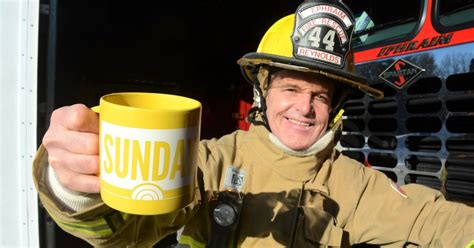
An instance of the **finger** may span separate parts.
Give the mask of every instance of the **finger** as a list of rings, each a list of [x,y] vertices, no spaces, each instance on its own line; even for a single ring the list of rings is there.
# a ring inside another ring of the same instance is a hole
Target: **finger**
[[[64,150],[55,149],[49,152],[49,156],[48,157],[50,165],[55,169],[62,167],[64,167],[71,171],[75,173],[83,174],[98,175],[99,173],[99,155],[92,155],[74,154]]]
[[[52,150],[57,149],[69,151],[70,153],[88,155],[95,155],[99,154],[99,135],[95,133],[91,133],[83,132],[73,131],[62,129],[57,129],[53,132],[49,132],[45,135],[43,139],[43,143],[47,149],[50,155]]]
[[[95,133],[99,133],[99,119],[98,115],[85,105],[81,104],[77,104],[66,107],[66,112],[64,118],[64,126],[66,129],[85,132]]]
[[[93,175],[81,174],[68,170],[64,167],[56,168],[53,167],[60,183],[66,188],[73,191],[85,193],[98,193],[100,190],[100,180],[97,175]]]

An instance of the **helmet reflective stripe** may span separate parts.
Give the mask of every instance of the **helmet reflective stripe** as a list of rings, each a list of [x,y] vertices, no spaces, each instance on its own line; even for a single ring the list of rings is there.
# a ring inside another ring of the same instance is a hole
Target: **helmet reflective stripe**
[[[69,232],[74,233],[80,233],[84,235],[107,236],[114,234],[117,229],[121,228],[124,223],[132,216],[129,214],[117,211],[113,211],[112,215],[108,214],[105,218],[101,218],[97,220],[87,221],[82,221],[78,223],[65,220],[58,215],[54,212],[50,212],[50,215],[61,228]],[[114,216],[110,219],[111,223],[106,221],[107,216]]]

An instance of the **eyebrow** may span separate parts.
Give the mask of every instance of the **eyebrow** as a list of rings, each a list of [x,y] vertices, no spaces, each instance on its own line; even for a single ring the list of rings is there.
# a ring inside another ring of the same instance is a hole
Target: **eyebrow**
[[[287,83],[283,83],[277,86],[275,86],[271,85],[270,88],[274,87],[275,88],[280,88],[289,87],[297,89],[302,89],[299,85],[294,83],[289,82]],[[320,90],[316,91],[311,91],[312,94],[326,94],[330,97],[332,97],[331,90],[327,88],[322,87]]]
[[[333,97],[336,90],[336,87],[333,80],[327,81],[323,76],[319,78],[323,81],[318,81],[320,86],[326,90],[327,91],[318,91],[318,93],[325,93],[332,97]],[[277,77],[279,77],[283,79],[291,76],[287,73],[283,72],[279,72],[277,73],[270,74],[270,79],[267,88],[268,89],[275,87],[273,80]],[[301,88],[296,83],[290,82],[281,82],[279,87],[287,87],[291,86],[297,88]]]

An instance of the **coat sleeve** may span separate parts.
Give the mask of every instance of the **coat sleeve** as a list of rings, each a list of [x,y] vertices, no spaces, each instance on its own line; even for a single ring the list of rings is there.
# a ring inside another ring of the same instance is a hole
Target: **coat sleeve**
[[[474,239],[474,208],[458,203],[447,201],[440,192],[418,184],[412,184],[399,187],[382,172],[352,163],[347,166],[341,166],[342,171],[333,184],[339,184],[339,190],[335,190],[335,196],[341,200],[341,211],[346,213],[345,228],[349,233],[349,239],[352,244],[365,243],[390,247],[418,246],[427,247],[470,247]]]
[[[200,198],[200,193],[197,189],[195,200],[185,208],[169,214],[152,216],[141,216],[124,213],[110,208],[102,202],[80,212],[75,212],[57,202],[54,196],[44,180],[44,174],[48,165],[47,152],[45,148],[41,146],[36,155],[33,165],[33,176],[40,200],[42,204],[53,219],[63,230],[73,235],[86,241],[95,247],[150,247],[166,236],[175,232],[184,225],[191,216],[197,211]]]

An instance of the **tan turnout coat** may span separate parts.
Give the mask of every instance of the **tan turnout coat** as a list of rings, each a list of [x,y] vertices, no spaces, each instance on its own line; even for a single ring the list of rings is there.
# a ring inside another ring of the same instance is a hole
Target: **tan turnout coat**
[[[336,150],[331,131],[318,142],[319,150],[316,154],[303,156],[290,155],[269,141],[269,132],[263,126],[251,126],[250,131],[238,131],[218,139],[200,141],[198,162],[199,168],[195,200],[187,207],[173,213],[159,216],[139,216],[122,213],[109,208],[102,203],[82,212],[74,213],[62,206],[54,197],[42,180],[47,163],[47,154],[43,146],[39,149],[34,165],[34,174],[41,201],[54,219],[64,230],[87,241],[96,246],[123,247],[150,247],[159,240],[185,226],[179,242],[184,246],[204,247],[210,236],[210,224],[208,204],[209,197],[219,191],[224,190],[228,168],[232,167],[243,174],[243,187],[244,201],[239,231],[237,235],[240,247],[288,247],[292,235],[295,235],[295,247],[309,247],[346,246],[359,243],[367,243],[390,247],[416,246],[429,247],[465,247],[474,240],[474,209],[461,204],[446,201],[441,193],[420,185],[406,185],[399,188],[381,172],[365,167],[360,163],[345,156]]]

